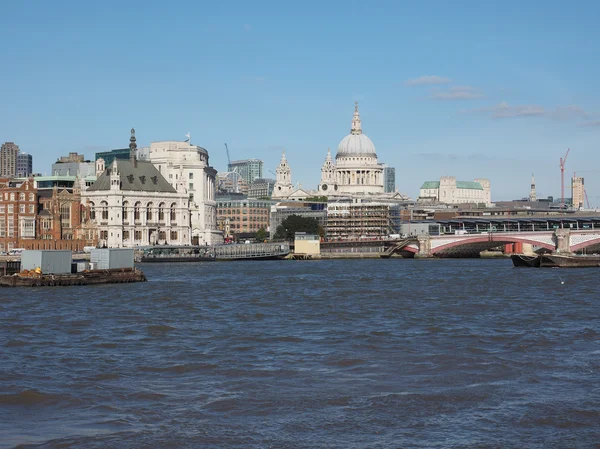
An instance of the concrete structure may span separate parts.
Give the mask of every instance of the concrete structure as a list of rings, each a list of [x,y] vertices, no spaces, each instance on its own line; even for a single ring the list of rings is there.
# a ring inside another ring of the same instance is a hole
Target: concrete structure
[[[572,204],[573,208],[578,209],[582,209],[585,205],[584,201],[585,199],[585,195],[584,178],[582,177],[573,176],[571,180]]]
[[[177,188],[173,187],[153,164],[147,161],[137,161],[135,130],[132,129],[130,141],[130,160],[114,159],[110,167],[105,168],[103,159],[97,160],[97,172],[101,173],[96,182],[82,194],[82,203],[89,207],[91,220],[97,225],[99,232],[99,245],[109,247],[132,247],[159,244],[188,245],[191,243],[191,235],[189,198],[186,186],[187,178],[180,168],[177,180]],[[172,167],[162,166],[162,170],[169,174]]]
[[[440,181],[427,181],[421,186],[418,201],[451,204],[464,204],[468,203],[483,204],[487,206],[491,205],[491,189],[489,180],[481,178],[476,179],[472,182],[468,181],[457,181],[455,177],[448,176],[440,177]]]
[[[309,234],[302,232],[295,233],[294,246],[294,254],[301,254],[310,256],[319,255],[320,253],[320,239],[319,235]]]
[[[279,164],[276,170],[276,180],[273,191],[272,195],[272,199],[284,199],[288,197],[294,191],[294,187],[292,183],[292,174],[291,169],[287,161],[284,150]]]
[[[43,274],[71,274],[72,252],[65,250],[24,250],[21,255],[21,270],[33,270],[39,267]]]
[[[239,198],[224,196],[217,199],[217,220],[219,228],[223,233],[225,238],[229,238],[241,233],[254,233],[261,229],[269,230],[269,213],[273,202],[268,200],[261,199]]]
[[[228,171],[238,173],[246,182],[248,186],[255,180],[263,177],[263,161],[258,159],[249,159],[243,160],[233,161],[228,164]]]
[[[250,186],[248,192],[248,197],[255,198],[270,198],[273,193],[275,184],[275,180],[267,178],[259,178],[254,181]]]
[[[32,175],[33,169],[32,170],[33,164],[33,159],[31,154],[25,153],[19,153],[17,156],[17,160],[16,177],[28,177]]]
[[[96,165],[94,161],[85,160],[84,155],[80,155],[76,152],[71,152],[68,156],[59,158],[52,166],[52,176],[77,176],[81,178],[85,178],[95,176]]]
[[[16,176],[17,170],[17,160],[19,152],[19,147],[13,142],[5,142],[0,148],[0,178],[11,178]]]
[[[372,142],[362,131],[361,119],[358,109],[358,102],[355,102],[355,107],[350,134],[343,139],[338,146],[335,163],[331,160],[331,155],[329,149],[322,171],[321,181],[318,187],[319,194],[328,195],[344,195],[348,196],[382,194],[384,193],[383,166],[378,163],[375,148]]]
[[[195,245],[209,245],[223,243],[222,233],[217,229],[217,206],[216,201],[217,171],[209,165],[209,155],[206,149],[188,142],[174,141],[151,142],[148,159],[176,190],[187,193],[189,201],[189,214],[191,226],[191,242]]]
[[[390,193],[395,192],[396,188],[395,183],[395,168],[383,164],[383,171],[384,193]]]

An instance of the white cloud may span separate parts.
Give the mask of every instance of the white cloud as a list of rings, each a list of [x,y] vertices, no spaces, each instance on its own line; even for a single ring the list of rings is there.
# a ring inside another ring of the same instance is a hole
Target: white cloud
[[[444,91],[440,90],[435,90],[431,93],[430,98],[436,100],[464,100],[481,98],[483,96],[482,92],[478,89],[470,86],[451,86],[448,90]]]
[[[425,85],[431,85],[446,84],[452,82],[449,78],[433,75],[422,76],[417,78],[411,79],[406,81],[406,85],[412,86]]]
[[[559,106],[553,109],[547,109],[542,106],[533,104],[525,105],[518,105],[512,106],[504,101],[491,107],[472,110],[463,112],[479,113],[495,119],[522,117],[539,117],[557,120],[566,120],[588,118],[590,114],[577,105]]]

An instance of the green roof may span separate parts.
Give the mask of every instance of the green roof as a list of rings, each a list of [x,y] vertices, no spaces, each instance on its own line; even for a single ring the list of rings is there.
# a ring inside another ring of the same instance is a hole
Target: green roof
[[[456,185],[458,189],[468,189],[479,190],[483,190],[483,188],[479,182],[462,181],[458,181],[457,180]]]
[[[438,189],[440,185],[440,182],[438,181],[427,181],[422,184],[421,189]]]

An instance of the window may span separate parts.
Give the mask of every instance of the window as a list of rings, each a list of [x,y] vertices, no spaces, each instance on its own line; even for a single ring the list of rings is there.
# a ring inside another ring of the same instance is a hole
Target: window
[[[188,190],[192,190],[194,189],[193,184],[194,183],[189,183],[189,187]]]
[[[192,180],[193,178],[193,173],[190,172],[189,175],[189,179]]]
[[[149,222],[151,222],[153,218],[153,203],[148,203],[146,209],[146,220]]]
[[[35,199],[35,197],[33,193],[30,193],[29,196],[29,201],[34,201]]]
[[[15,200],[15,193],[13,192],[14,193],[10,193],[10,200],[13,201]]]
[[[129,231],[125,231],[127,230],[123,231],[123,240],[129,240]]]
[[[67,204],[62,204],[60,208],[60,212],[61,226],[63,227],[70,228],[71,226],[71,221],[70,212],[71,212],[69,203],[65,203]],[[103,218],[104,216],[104,210],[103,212]]]
[[[171,240],[176,240],[177,238],[177,231],[172,231],[171,230],[170,235]]]
[[[125,222],[128,218],[128,202],[126,201],[124,201],[122,207],[122,217]],[[125,239],[125,235],[123,238]]]
[[[19,207],[19,212],[21,213],[25,213],[25,204],[20,204]]]
[[[21,201],[25,201],[25,195],[24,193],[20,193],[19,196],[19,200]]]
[[[8,207],[8,213],[10,214],[14,213],[14,206],[13,204],[9,204]]]
[[[164,203],[160,203],[159,206],[158,217],[160,222],[164,221],[164,211],[165,205]]]
[[[3,204],[1,205],[0,206],[0,214],[4,214],[5,212],[5,205]]]
[[[108,219],[108,204],[106,201],[102,201],[100,204],[101,210],[101,219],[107,221]]]
[[[14,221],[11,216],[10,218],[9,216],[8,224],[8,228],[7,237],[13,237],[14,235]]]
[[[20,233],[22,238],[35,238],[35,219],[32,217],[23,217],[20,221]]]
[[[136,202],[134,206],[134,220],[139,221],[140,219],[140,210],[141,204],[140,202]]]
[[[6,235],[6,222],[4,217],[0,217],[0,237],[5,237]]]
[[[135,239],[136,241],[140,241],[142,239],[142,235],[141,231],[136,230],[134,233]]]
[[[173,203],[171,206],[170,211],[170,218],[171,222],[175,222],[176,220],[176,204]]]
[[[29,213],[35,213],[35,206],[34,204],[30,204],[29,207]]]

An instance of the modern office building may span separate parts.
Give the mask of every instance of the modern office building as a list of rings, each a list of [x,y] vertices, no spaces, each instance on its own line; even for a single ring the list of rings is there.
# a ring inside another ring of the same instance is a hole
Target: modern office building
[[[19,152],[19,147],[13,142],[5,142],[0,148],[0,177],[7,178],[11,178],[16,176],[17,170],[17,160]]]
[[[231,172],[236,171],[246,182],[248,186],[255,180],[263,177],[263,161],[256,159],[248,159],[246,160],[233,161],[228,164],[228,171]]]
[[[395,192],[396,188],[395,181],[395,168],[383,164],[383,171],[384,193],[390,193]]]
[[[31,176],[33,171],[32,167],[33,167],[32,155],[27,153],[19,153],[17,156],[17,160],[16,177],[27,177]]]
[[[584,178],[575,176],[571,178],[572,201],[572,206],[577,209],[580,209],[584,207],[585,193]]]
[[[268,200],[245,198],[240,198],[234,195],[230,196],[220,196],[217,200],[217,221],[220,229],[224,234],[225,238],[231,237],[241,233],[254,233],[262,228],[268,231],[269,227],[270,210],[274,202]]]
[[[72,151],[68,156],[60,157],[52,166],[52,176],[78,176],[84,178],[91,176],[95,176],[95,162],[93,161],[85,160],[85,156]]]
[[[130,160],[130,148],[125,148],[123,149],[117,149],[103,152],[99,152],[95,153],[95,161],[102,158],[106,167],[109,167],[115,159],[122,160]]]

